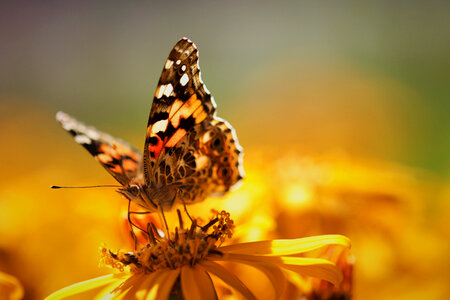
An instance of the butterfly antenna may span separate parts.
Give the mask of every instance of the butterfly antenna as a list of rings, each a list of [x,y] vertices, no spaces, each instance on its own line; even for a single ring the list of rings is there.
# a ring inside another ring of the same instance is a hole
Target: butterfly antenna
[[[114,187],[119,188],[123,186],[115,185],[102,185],[84,186],[57,186],[53,185],[49,188],[53,189],[70,188],[90,188],[107,187]]]

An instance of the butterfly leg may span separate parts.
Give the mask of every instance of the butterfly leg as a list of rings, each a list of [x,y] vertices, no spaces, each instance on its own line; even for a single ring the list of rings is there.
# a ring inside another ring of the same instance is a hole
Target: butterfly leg
[[[185,202],[183,198],[181,198],[184,209],[186,214],[189,218],[192,224],[193,222],[194,224],[194,221],[192,217],[190,215],[187,209],[186,203]],[[197,227],[202,228],[200,225],[196,224]]]
[[[145,230],[141,228],[132,222],[131,218],[131,214],[147,214],[150,212],[135,212],[131,211],[131,200],[129,200],[128,207],[127,216],[130,227],[130,233],[134,241],[135,245],[135,250],[137,247],[137,237],[134,231],[134,228],[137,228],[147,234],[149,233]]]
[[[191,221],[192,223],[193,221],[193,220],[189,213],[187,209],[186,204],[183,198],[182,197],[182,201],[184,209],[186,214],[189,218]]]
[[[130,233],[133,239],[134,243],[134,248],[137,249],[137,239],[136,235],[134,231],[134,227],[135,225],[131,220],[131,214],[130,210],[131,200],[129,200],[128,207],[127,216],[130,228]]]
[[[170,241],[170,235],[167,223],[164,212],[163,208],[161,204],[159,204],[159,206],[161,214],[165,227],[167,235],[167,238],[170,243],[171,239]]]

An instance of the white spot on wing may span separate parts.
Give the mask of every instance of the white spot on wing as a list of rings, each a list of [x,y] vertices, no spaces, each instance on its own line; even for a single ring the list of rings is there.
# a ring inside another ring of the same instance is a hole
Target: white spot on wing
[[[169,69],[173,64],[173,61],[168,59],[165,64],[165,69]]]
[[[180,79],[180,83],[183,87],[184,86],[188,83],[189,79],[188,75],[185,73]]]
[[[168,122],[167,118],[166,120],[161,120],[155,123],[152,127],[152,129],[151,129],[153,134],[156,134],[157,132],[164,131],[166,130]]]
[[[86,134],[88,137],[94,140],[98,140],[100,137],[99,132],[91,128],[88,128]]]
[[[59,122],[63,122],[62,125],[62,126],[65,130],[69,131],[73,129],[74,129],[73,124],[66,122],[64,120]]]
[[[85,135],[78,135],[74,137],[75,141],[80,144],[91,144],[91,139]]]
[[[173,88],[172,84],[168,83],[170,84],[167,84],[165,87],[164,94],[167,98],[168,97],[172,94],[173,90]]]
[[[67,119],[67,115],[63,112],[62,111],[58,111],[56,115],[56,117],[57,121],[61,122]]]
[[[178,66],[181,62],[181,60],[177,60],[176,63]]]
[[[156,93],[155,91],[155,96],[158,100],[159,99],[162,97],[164,90],[164,85],[158,87]]]
[[[186,65],[182,65],[181,69],[183,72],[186,71]]]

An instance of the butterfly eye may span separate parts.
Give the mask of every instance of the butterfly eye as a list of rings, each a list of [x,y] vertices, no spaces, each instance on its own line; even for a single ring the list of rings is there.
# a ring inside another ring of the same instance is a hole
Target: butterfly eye
[[[129,189],[128,189],[131,194],[135,196],[138,196],[140,192],[140,189],[138,185],[133,184],[129,186]]]

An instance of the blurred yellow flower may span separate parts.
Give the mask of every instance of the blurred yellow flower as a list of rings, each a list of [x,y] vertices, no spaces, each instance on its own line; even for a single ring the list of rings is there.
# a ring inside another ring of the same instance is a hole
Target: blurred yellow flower
[[[23,298],[24,294],[24,290],[18,279],[11,275],[1,272],[0,273],[0,299],[11,300],[18,300]]]
[[[347,249],[351,246],[349,239],[340,235],[329,235],[287,240],[275,240],[252,242],[221,246],[225,239],[231,238],[234,225],[227,212],[223,211],[202,228],[194,220],[190,227],[184,227],[181,216],[179,220],[180,226],[176,227],[170,238],[161,237],[157,232],[156,227],[148,224],[146,232],[148,243],[135,252],[118,251],[116,254],[102,247],[102,264],[110,266],[120,273],[104,276],[76,284],[62,289],[50,295],[47,299],[60,299],[96,290],[96,299],[119,299],[131,297],[135,299],[168,299],[169,297],[177,299],[212,299],[217,298],[219,290],[215,288],[217,278],[247,299],[256,299],[255,292],[245,285],[239,274],[228,267],[227,263],[243,264],[257,269],[268,279],[277,299],[282,297],[290,274],[313,277],[338,285],[342,282],[343,276],[341,271],[332,261],[323,258],[305,257],[306,253],[316,251],[334,245]],[[265,290],[270,287],[264,286]]]

